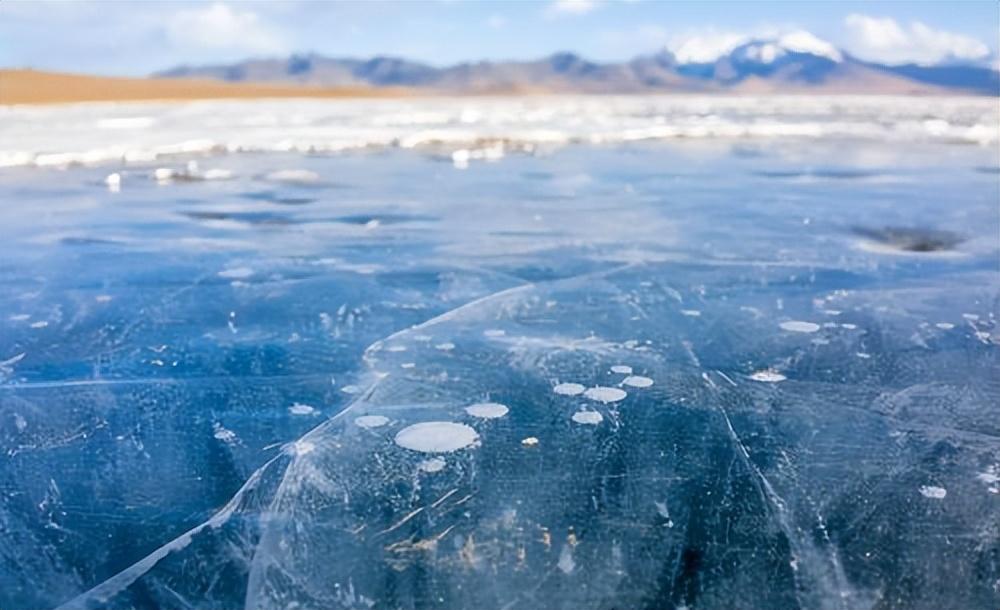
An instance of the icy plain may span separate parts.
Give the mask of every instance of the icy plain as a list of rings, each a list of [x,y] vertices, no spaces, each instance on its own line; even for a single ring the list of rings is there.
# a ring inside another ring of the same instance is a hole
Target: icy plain
[[[0,608],[497,609],[723,608],[946,609],[1000,607],[1000,277],[1000,185],[995,100],[794,99],[755,105],[739,100],[557,99],[376,102],[367,112],[355,103],[279,102],[4,109],[0,200]]]

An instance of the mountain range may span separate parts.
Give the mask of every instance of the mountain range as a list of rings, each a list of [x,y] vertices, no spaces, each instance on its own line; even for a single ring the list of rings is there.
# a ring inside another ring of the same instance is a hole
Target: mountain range
[[[500,94],[511,93],[758,93],[961,94],[1000,95],[1000,70],[976,65],[888,65],[863,61],[804,31],[772,39],[747,41],[711,61],[681,61],[669,50],[616,63],[596,63],[573,53],[558,53],[533,61],[485,61],[440,67],[396,57],[379,56],[368,59],[335,58],[314,54],[300,54],[285,58],[253,59],[231,64],[177,67],[152,75],[159,78],[206,78],[234,82],[277,83],[329,87],[358,86],[381,87],[401,87],[436,93]]]

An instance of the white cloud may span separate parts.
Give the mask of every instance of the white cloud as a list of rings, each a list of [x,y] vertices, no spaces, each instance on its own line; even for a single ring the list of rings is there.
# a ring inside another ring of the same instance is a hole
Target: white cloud
[[[917,21],[905,26],[888,17],[875,17],[856,13],[846,16],[844,23],[848,34],[845,46],[849,52],[863,59],[888,63],[906,63],[933,64],[949,60],[984,60],[992,54],[988,46],[975,38],[942,30],[937,30]]]
[[[493,14],[488,17],[486,24],[493,29],[500,29],[506,26],[508,20],[503,15],[497,14]]]
[[[281,52],[285,50],[285,46],[277,34],[261,22],[257,14],[251,11],[233,9],[229,5],[217,2],[202,8],[187,9],[179,11],[170,16],[166,23],[166,33],[171,42],[185,49],[198,49],[241,52]]]
[[[548,7],[546,14],[549,16],[574,15],[583,15],[591,12],[597,8],[599,3],[597,0],[554,0]]]
[[[668,46],[679,63],[709,63],[728,53],[738,46],[750,40],[752,37],[743,33],[710,31],[697,34],[673,38]]]

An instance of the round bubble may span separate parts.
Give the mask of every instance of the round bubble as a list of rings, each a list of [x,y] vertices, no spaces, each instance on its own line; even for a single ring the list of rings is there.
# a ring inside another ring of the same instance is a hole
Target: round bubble
[[[624,379],[622,384],[637,388],[646,388],[653,385],[653,380],[647,377],[641,376],[629,376]]]
[[[779,324],[782,329],[791,332],[808,333],[817,332],[821,327],[815,323],[803,321],[786,321]]]
[[[433,421],[415,424],[407,427],[398,432],[395,437],[396,444],[404,448],[419,452],[432,453],[446,453],[456,451],[470,446],[476,443],[479,439],[478,433],[468,425],[452,422]]]
[[[617,388],[598,386],[597,387],[589,388],[583,393],[585,397],[592,400],[604,403],[610,403],[622,400],[628,395],[624,390]]]
[[[385,425],[390,421],[387,417],[379,415],[364,415],[366,416],[361,416],[355,419],[355,423],[360,427],[370,429],[380,427]]]
[[[603,421],[603,417],[598,411],[579,411],[574,413],[571,419],[578,424],[591,425],[597,425]]]
[[[584,392],[586,388],[582,384],[574,383],[560,383],[553,388],[553,391],[557,394],[569,396],[573,396],[578,395]]]
[[[496,403],[480,403],[466,407],[465,411],[470,415],[478,418],[489,419],[501,418],[509,412],[508,407],[502,404]]]

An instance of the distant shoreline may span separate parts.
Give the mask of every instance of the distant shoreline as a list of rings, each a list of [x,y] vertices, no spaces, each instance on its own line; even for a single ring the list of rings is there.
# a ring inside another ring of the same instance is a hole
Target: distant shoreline
[[[797,96],[822,96],[969,97],[994,97],[932,88],[910,91],[874,93],[835,88],[820,91],[806,88],[795,88],[778,91],[769,90],[752,80],[739,90],[720,91],[635,92],[603,93],[550,89],[544,87],[460,92],[417,89],[402,87],[325,87],[306,85],[280,85],[264,83],[236,83],[207,79],[110,77],[23,69],[0,69],[0,106],[130,102],[181,102],[205,100],[305,99],[379,99],[447,97],[488,97],[573,95],[622,96],[643,95],[688,97]]]
[[[27,69],[0,69],[0,106],[17,105],[43,105],[91,102],[187,101],[221,99],[306,98],[348,99],[353,98],[390,98],[411,96],[412,92],[402,88],[340,87],[333,88],[287,85],[236,83],[197,79],[120,78],[39,71]]]

